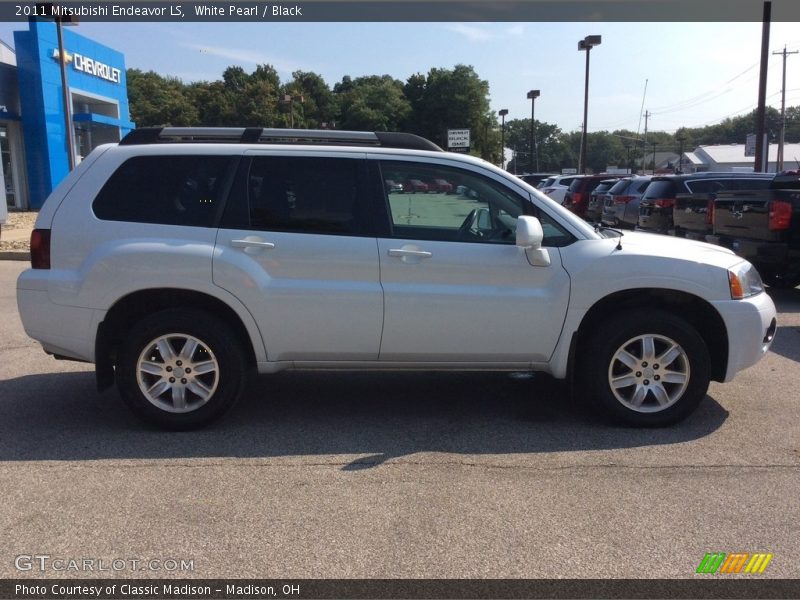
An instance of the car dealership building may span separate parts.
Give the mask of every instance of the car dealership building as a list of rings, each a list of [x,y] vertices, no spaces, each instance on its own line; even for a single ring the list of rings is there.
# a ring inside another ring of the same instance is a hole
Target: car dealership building
[[[27,31],[14,32],[14,50],[0,40],[0,177],[0,200],[5,200],[11,209],[39,209],[49,194],[69,172],[68,140],[66,125],[67,106],[71,113],[71,124],[74,134],[74,159],[75,165],[97,145],[117,141],[134,127],[129,115],[124,54],[77,34],[74,27],[63,27],[63,54],[59,52],[57,29],[53,21],[30,20]],[[66,67],[67,95],[62,86],[60,60],[62,56]]]

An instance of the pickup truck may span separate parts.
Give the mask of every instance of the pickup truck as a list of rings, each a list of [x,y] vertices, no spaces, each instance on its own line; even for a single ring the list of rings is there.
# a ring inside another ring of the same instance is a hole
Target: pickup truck
[[[800,284],[800,170],[783,172],[776,175],[766,190],[740,191],[721,191],[716,193],[713,215],[713,234],[708,236],[707,241],[729,248],[752,263],[757,269],[765,282],[772,286],[792,288]]]

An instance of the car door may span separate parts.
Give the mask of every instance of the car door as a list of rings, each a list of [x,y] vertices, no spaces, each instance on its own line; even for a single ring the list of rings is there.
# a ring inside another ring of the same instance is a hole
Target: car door
[[[385,309],[380,361],[522,365],[549,360],[559,337],[568,304],[569,279],[561,263],[558,247],[549,248],[550,266],[531,266],[524,250],[515,246],[516,218],[534,209],[528,200],[489,175],[445,163],[382,159],[378,170],[382,179],[396,180],[414,178],[425,180],[442,179],[451,183],[452,193],[406,194],[383,186],[387,230],[378,240]],[[570,237],[552,223],[546,225],[552,239],[566,240]]]
[[[383,316],[383,302],[375,237],[364,204],[365,165],[364,154],[343,152],[297,152],[289,154],[266,150],[247,152],[239,169],[217,237],[213,264],[214,282],[237,296],[254,316],[261,331],[270,361],[314,361],[377,360]]]

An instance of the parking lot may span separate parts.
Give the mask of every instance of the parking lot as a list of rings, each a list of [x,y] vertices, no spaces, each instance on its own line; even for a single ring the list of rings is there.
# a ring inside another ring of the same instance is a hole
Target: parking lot
[[[662,430],[638,430],[609,426],[588,415],[549,380],[496,374],[376,373],[286,373],[258,379],[230,415],[207,430],[170,434],[144,427],[128,413],[114,389],[96,393],[92,366],[53,360],[25,335],[17,315],[14,284],[25,262],[0,262],[0,532],[0,577],[91,576],[98,573],[17,571],[16,556],[42,554],[66,558],[164,558],[193,560],[194,570],[179,576],[200,577],[396,578],[694,577],[705,552],[768,552],[774,555],[763,577],[800,577],[800,420],[797,385],[800,356],[800,289],[774,291],[781,326],[769,356],[727,385],[713,383],[703,404],[684,424]],[[136,577],[162,577],[164,572],[141,572]]]

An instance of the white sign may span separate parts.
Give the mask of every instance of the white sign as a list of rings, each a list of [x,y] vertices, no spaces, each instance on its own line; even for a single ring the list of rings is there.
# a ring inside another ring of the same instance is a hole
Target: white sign
[[[562,175],[573,175],[577,174],[577,168],[562,168]]]
[[[449,129],[447,133],[448,137],[448,149],[459,148],[464,148],[469,149],[470,145],[470,129]]]
[[[745,157],[754,157],[756,152],[756,134],[747,134],[746,138],[745,151]]]
[[[98,77],[113,83],[119,84],[121,79],[121,70],[77,53],[69,53],[65,51],[63,58],[65,64],[72,64],[74,70]],[[58,49],[54,49],[52,56],[55,60],[59,60],[61,54]]]

